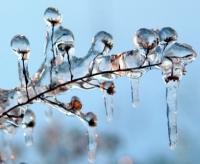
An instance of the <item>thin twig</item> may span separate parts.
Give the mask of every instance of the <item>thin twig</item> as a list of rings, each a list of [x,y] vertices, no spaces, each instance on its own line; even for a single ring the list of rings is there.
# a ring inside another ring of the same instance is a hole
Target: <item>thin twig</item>
[[[34,97],[31,98],[25,102],[14,106],[9,109],[0,115],[0,119],[1,118],[7,114],[14,109],[21,106],[28,104],[34,100],[40,98],[41,100],[41,96],[42,96],[47,93],[51,92],[56,89],[63,86],[68,85],[68,84],[76,82],[83,79],[93,77],[99,75],[101,75],[109,73],[113,73],[123,71],[131,71],[139,69],[142,69],[150,67],[157,66],[161,65],[161,63],[157,63],[159,64],[153,64],[149,66],[150,65],[144,66],[142,66],[134,68],[121,69],[115,70],[105,71],[92,74],[89,74],[85,76],[78,78],[72,80],[59,85],[49,89],[49,90],[43,92]]]

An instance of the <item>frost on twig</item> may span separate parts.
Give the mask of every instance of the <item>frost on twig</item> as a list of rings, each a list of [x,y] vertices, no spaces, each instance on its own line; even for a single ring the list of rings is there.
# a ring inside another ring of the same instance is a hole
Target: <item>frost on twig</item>
[[[134,36],[134,43],[137,48],[130,50],[115,54],[109,55],[110,50],[113,48],[113,39],[112,35],[104,31],[98,32],[94,37],[88,52],[84,57],[80,58],[75,56],[74,40],[74,36],[72,32],[61,25],[62,20],[62,16],[58,9],[49,7],[45,10],[44,17],[47,27],[44,60],[37,72],[30,78],[28,70],[28,61],[30,53],[30,47],[28,39],[22,34],[14,36],[11,42],[11,49],[18,57],[18,65],[20,86],[14,88],[9,90],[0,89],[0,128],[8,133],[13,134],[11,129],[17,129],[21,124],[24,130],[25,141],[27,146],[33,146],[33,139],[32,135],[35,124],[35,114],[28,108],[32,103],[41,102],[45,104],[47,120],[52,120],[52,109],[54,108],[66,115],[70,115],[75,116],[81,120],[87,129],[88,145],[88,157],[90,162],[95,162],[96,141],[97,137],[96,131],[97,121],[96,115],[92,112],[82,113],[82,104],[79,98],[74,95],[69,103],[59,101],[57,95],[65,93],[74,88],[88,90],[98,88],[102,90],[106,111],[106,117],[108,121],[113,121],[113,108],[114,110],[113,96],[115,92],[113,80],[122,76],[126,76],[130,79],[131,85],[130,89],[132,98],[132,103],[135,108],[139,105],[139,82],[141,77],[147,72],[153,69],[161,69],[163,78],[166,85],[166,94],[169,140],[171,149],[176,148],[177,142],[177,93],[179,84],[182,77],[186,71],[185,66],[190,63],[196,58],[196,54],[192,47],[185,44],[181,44],[177,42],[178,35],[176,31],[170,27],[166,27],[160,30],[156,29],[150,29],[142,28],[137,31]]]

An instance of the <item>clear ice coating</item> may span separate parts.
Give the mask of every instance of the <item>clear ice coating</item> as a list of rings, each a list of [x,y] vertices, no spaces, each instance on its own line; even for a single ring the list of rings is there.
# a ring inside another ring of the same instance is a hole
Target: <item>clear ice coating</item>
[[[87,130],[88,144],[88,158],[90,162],[94,162],[97,143],[97,135],[96,131],[97,123],[97,116],[92,112],[82,113],[83,104],[77,96],[73,96],[68,104],[59,101],[57,95],[67,92],[75,88],[86,90],[97,88],[101,89],[106,110],[106,117],[108,121],[113,121],[113,110],[114,80],[123,76],[127,76],[130,80],[131,84],[131,89],[132,103],[135,107],[139,105],[139,83],[140,79],[146,72],[156,68],[162,70],[162,76],[166,85],[166,91],[167,113],[170,148],[174,149],[177,144],[177,93],[181,78],[186,72],[186,66],[194,60],[197,55],[191,46],[186,44],[177,43],[178,36],[177,32],[171,27],[165,27],[161,29],[151,29],[141,28],[135,33],[134,38],[135,49],[114,54],[109,54],[113,46],[113,36],[105,31],[98,32],[94,37],[90,48],[87,54],[80,58],[75,56],[74,36],[72,32],[61,25],[62,20],[62,16],[58,9],[49,6],[44,13],[44,19],[47,25],[45,49],[44,52],[44,60],[37,72],[30,79],[28,68],[28,61],[30,53],[30,45],[28,39],[22,34],[14,36],[11,41],[11,49],[18,57],[18,65],[20,85],[9,90],[0,88],[0,129],[10,135],[16,133],[19,126],[23,126],[26,145],[30,147],[33,145],[33,131],[35,124],[35,116],[33,112],[27,108],[32,104],[37,102],[41,102],[45,104],[45,111],[47,120],[52,120],[52,109],[54,108],[66,115],[71,116],[75,116],[83,122]]]
[[[24,128],[24,132],[25,142],[27,147],[31,147],[33,144],[33,132],[35,125],[36,118],[34,113],[29,109],[27,109],[26,113],[23,119],[22,126],[23,130]]]

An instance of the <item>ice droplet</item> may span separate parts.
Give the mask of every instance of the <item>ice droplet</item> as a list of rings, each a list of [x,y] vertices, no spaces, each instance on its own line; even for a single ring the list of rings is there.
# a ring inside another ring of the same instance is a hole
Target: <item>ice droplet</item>
[[[159,32],[159,41],[161,42],[165,41],[166,42],[172,41],[176,41],[178,37],[178,34],[177,33],[173,28],[169,27],[166,27],[162,28]]]
[[[98,52],[102,53],[102,55],[107,55],[108,52],[112,49],[113,45],[113,36],[110,34],[104,31],[101,31],[97,33],[94,37],[92,43],[93,47],[92,45],[92,50]]]
[[[132,103],[133,106],[136,107],[139,105],[139,78],[129,78],[130,80],[131,85],[131,89]]]
[[[106,117],[107,121],[112,122],[113,120],[113,101],[114,87],[114,83],[112,82],[104,82],[103,84],[102,82],[101,89],[103,93],[104,105],[105,105],[106,113]]]
[[[46,9],[44,14],[44,18],[47,25],[50,26],[60,24],[62,21],[62,16],[58,9],[51,7],[50,7]]]
[[[31,147],[33,144],[33,131],[35,124],[35,122],[36,118],[34,113],[29,109],[28,109],[25,114],[23,121],[23,123],[22,127],[24,130],[24,134],[26,146]]]
[[[157,43],[157,39],[155,34],[152,30],[144,28],[139,29],[135,34],[134,37],[134,43],[136,47],[140,52],[142,54],[147,55],[147,53],[155,47]]]
[[[27,60],[29,59],[30,45],[28,40],[24,35],[20,34],[21,35],[17,35],[12,38],[11,43],[11,48],[13,52],[17,55],[20,60]]]
[[[168,125],[169,143],[171,149],[175,149],[177,145],[177,140],[178,136],[177,131],[177,93],[179,86],[180,81],[175,80],[171,80],[166,83],[166,91],[167,109]]]

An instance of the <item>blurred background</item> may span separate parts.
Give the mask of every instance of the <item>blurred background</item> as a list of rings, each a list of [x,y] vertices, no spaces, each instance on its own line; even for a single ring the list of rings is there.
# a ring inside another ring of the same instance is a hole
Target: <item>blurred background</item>
[[[29,61],[29,72],[31,76],[38,68],[44,59],[43,55],[44,49],[46,26],[43,17],[44,10],[49,7],[56,7],[63,15],[62,25],[72,31],[75,37],[75,46],[76,56],[81,57],[85,56],[90,47],[93,36],[98,32],[103,30],[111,33],[114,37],[114,46],[110,54],[112,54],[134,49],[133,38],[134,33],[140,28],[156,28],[171,27],[177,30],[179,37],[177,42],[190,44],[199,55],[200,49],[199,43],[200,29],[200,4],[199,0],[179,0],[175,1],[171,0],[166,1],[152,0],[147,1],[127,0],[110,0],[92,1],[88,0],[80,1],[61,0],[25,1],[26,0],[14,1],[8,0],[1,2],[0,20],[1,24],[0,39],[0,55],[1,59],[0,76],[0,86],[4,89],[10,89],[19,85],[17,59],[16,55],[11,52],[10,46],[10,42],[13,36],[17,34],[24,34],[29,40],[31,47],[31,53]],[[140,83],[140,105],[136,108],[132,107],[131,98],[130,83],[127,77],[123,77],[115,80],[115,85],[116,93],[114,96],[114,120],[110,123],[106,121],[105,112],[102,94],[99,89],[89,91],[73,90],[59,97],[63,102],[70,102],[71,97],[75,95],[79,97],[83,104],[82,112],[86,112],[91,111],[95,112],[98,118],[98,144],[95,164],[190,164],[198,164],[200,160],[200,104],[199,97],[200,89],[199,56],[195,61],[186,67],[187,73],[182,79],[178,93],[178,147],[174,150],[169,149],[167,125],[165,91],[165,86],[161,76],[161,71],[157,70],[150,71],[141,78]],[[30,148],[26,147],[24,140],[22,127],[18,127],[18,133],[12,136],[11,144],[13,155],[13,163],[20,164],[85,164],[89,163],[87,159],[87,145],[86,130],[82,123],[76,118],[63,115],[55,109],[53,121],[49,124],[45,119],[43,104],[39,104],[30,105],[30,109],[35,112],[37,120],[34,132],[34,146]],[[3,143],[0,142],[1,151]]]

